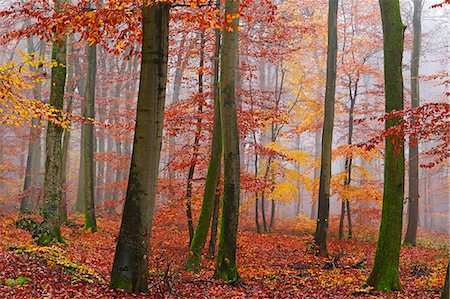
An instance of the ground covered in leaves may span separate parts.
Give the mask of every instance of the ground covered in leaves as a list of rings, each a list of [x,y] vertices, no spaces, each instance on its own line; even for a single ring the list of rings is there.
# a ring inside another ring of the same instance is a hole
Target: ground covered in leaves
[[[35,247],[29,233],[14,227],[13,223],[18,217],[17,213],[2,214],[0,220],[0,298],[217,298],[439,298],[444,279],[449,250],[445,245],[446,236],[422,234],[419,247],[403,247],[401,253],[401,273],[402,291],[387,294],[367,290],[363,292],[358,290],[368,275],[372,264],[375,247],[373,238],[339,241],[332,236],[329,244],[330,258],[317,257],[311,244],[312,238],[310,233],[285,227],[268,234],[257,234],[250,229],[250,223],[242,222],[238,240],[238,263],[242,281],[237,285],[227,285],[213,278],[214,262],[207,259],[203,261],[203,270],[198,274],[187,273],[183,268],[187,252],[187,229],[184,221],[182,205],[170,204],[161,208],[156,215],[152,239],[149,288],[150,294],[129,294],[108,289],[107,285],[114,255],[116,237],[120,223],[119,216],[99,215],[100,232],[93,233],[82,230],[82,217],[74,215],[70,217],[77,225],[64,226],[63,233],[68,244],[49,247]]]

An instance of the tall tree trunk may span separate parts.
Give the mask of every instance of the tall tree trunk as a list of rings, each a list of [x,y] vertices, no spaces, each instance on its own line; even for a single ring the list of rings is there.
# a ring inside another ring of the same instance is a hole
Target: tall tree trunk
[[[84,169],[85,165],[84,160],[84,156],[82,153],[84,146],[84,131],[82,127],[81,130],[80,155],[77,193],[75,208],[77,212],[84,212]],[[86,78],[82,72],[80,64],[79,53],[74,53],[75,56],[73,61],[74,73],[75,71],[74,77],[82,76],[76,83],[77,88],[79,96],[84,96],[86,92]],[[82,103],[81,111],[85,110],[84,109],[84,100]]]
[[[191,201],[192,197],[192,180],[194,176],[196,164],[197,164],[198,152],[200,144],[201,126],[202,119],[200,114],[203,112],[203,79],[204,57],[205,38],[204,33],[204,29],[200,34],[200,54],[199,63],[198,86],[198,92],[200,99],[198,105],[198,110],[199,116],[197,119],[197,126],[194,139],[193,150],[193,154],[191,162],[189,169],[187,180],[186,201],[186,210],[188,223],[189,239],[189,246],[191,245],[194,235],[194,227],[193,222]]]
[[[219,247],[216,262],[215,277],[219,278],[225,281],[235,281],[239,279],[238,271],[236,261],[236,247],[238,224],[240,189],[240,167],[239,144],[239,137],[235,96],[236,96],[236,67],[235,69],[237,54],[239,33],[238,29],[239,23],[239,17],[236,17],[228,26],[232,27],[232,32],[227,29],[223,30],[223,44],[221,50],[221,102],[222,122],[224,161],[224,189],[222,203],[222,211],[220,224]],[[240,4],[239,0],[226,0],[225,5],[225,15],[238,16]]]
[[[156,186],[159,170],[166,90],[168,53],[169,15],[170,3],[159,2],[152,5],[143,5],[143,34],[141,71],[134,143],[127,192],[111,277],[110,287],[136,292],[144,292],[148,290],[148,276],[149,244],[156,194]]]
[[[83,181],[84,189],[84,213],[85,223],[84,228],[95,232],[97,228],[95,213],[95,178],[96,174],[94,157],[95,147],[94,124],[89,122],[95,118],[95,92],[97,68],[97,45],[87,45],[87,57],[88,65],[83,114],[85,119],[82,126],[84,143],[83,141],[84,148],[82,150],[84,165]]]
[[[190,252],[186,264],[187,271],[193,271],[197,272],[200,268],[200,261],[201,253],[205,245],[207,238],[207,234],[211,223],[211,219],[215,205],[215,200],[217,197],[217,188],[221,174],[222,148],[222,133],[221,122],[220,99],[219,76],[220,33],[220,29],[215,29],[215,49],[213,65],[214,65],[214,81],[213,85],[214,99],[214,116],[210,160],[206,177],[204,194],[201,211],[196,229],[190,245]],[[216,5],[217,9],[221,9],[219,0]],[[212,226],[211,235],[211,241],[213,238],[213,230]],[[214,241],[214,248],[212,248],[214,255],[215,249],[215,239]],[[217,204],[217,211],[220,204],[220,200]]]
[[[259,195],[258,191],[255,191],[255,221],[256,231],[257,233],[261,233],[261,231],[259,219]],[[258,176],[258,154],[256,150],[256,143],[257,141],[255,132],[253,132],[253,139],[255,146],[255,151],[254,168],[254,172],[255,180]]]
[[[60,219],[58,209],[61,198],[61,185],[60,174],[62,158],[61,147],[61,140],[63,131],[62,127],[55,125],[51,122],[48,122],[46,141],[46,157],[44,187],[44,203],[42,211],[43,223],[48,230],[36,240],[38,244],[48,244],[54,241],[63,242],[60,229]],[[56,31],[55,36],[63,35],[53,42],[52,61],[56,61],[57,65],[51,69],[50,97],[49,104],[61,111],[64,107],[64,94],[66,78],[66,45],[67,39],[62,32]],[[55,11],[60,11],[62,5],[66,1],[55,0]]]
[[[367,280],[367,284],[378,290],[387,291],[400,289],[399,272],[399,259],[401,242],[404,192],[404,153],[402,136],[388,136],[385,141],[384,189],[381,221],[377,247],[371,274]],[[383,28],[384,52],[385,102],[386,114],[394,110],[401,111],[403,107],[403,89],[402,66],[404,26],[401,19],[399,0],[379,0],[380,4]],[[388,118],[385,125],[386,129],[399,124],[400,118]]]
[[[327,239],[328,231],[330,186],[332,162],[332,144],[334,121],[334,108],[336,81],[337,42],[337,20],[338,0],[329,0],[328,27],[328,41],[327,64],[327,73],[325,99],[325,107],[324,122],[322,136],[321,170],[320,175],[318,207],[318,216],[315,237],[315,242],[319,247],[320,253],[323,257],[328,254],[327,247]]]
[[[60,208],[59,212],[60,212],[61,221],[65,222],[68,218],[67,199],[67,174],[69,166],[69,144],[71,133],[70,128],[65,128],[63,133],[62,150],[62,164],[60,176],[61,178],[61,185],[63,189],[62,192]],[[76,87],[75,85],[74,78],[73,53],[73,37],[72,35],[68,37],[67,70],[67,86],[66,91],[69,95],[67,102],[66,113],[71,113],[73,104],[73,93]]]
[[[417,229],[419,218],[419,153],[417,140],[411,138],[409,146],[409,176],[408,199],[408,223],[404,243],[409,245],[416,246],[416,241]],[[417,108],[420,104],[419,79],[419,67],[421,47],[421,20],[422,0],[414,0],[413,31],[413,49],[411,63],[411,108]]]
[[[31,118],[30,139],[28,146],[28,150],[25,174],[23,191],[27,193],[21,198],[20,205],[20,213],[26,213],[32,211],[35,207],[37,203],[37,189],[40,168],[41,136],[41,130],[39,127],[40,123],[39,119]],[[33,97],[35,101],[41,100],[42,90],[42,83],[37,81],[33,88]],[[34,53],[35,48],[32,36],[27,39],[27,48],[29,54]],[[45,48],[45,43],[41,42],[40,51],[39,55],[43,56]],[[30,67],[31,71],[37,72],[39,70],[34,67]]]
[[[359,79],[355,81],[355,90],[353,94],[352,89],[352,81],[350,78],[348,89],[349,89],[350,105],[348,117],[348,141],[347,143],[350,147],[352,144],[353,131],[354,121],[354,108],[356,100],[358,83]],[[348,228],[348,237],[350,240],[352,233],[351,228],[351,224],[350,203],[348,198],[342,198],[341,207],[341,212],[339,230],[339,239],[343,238],[344,221],[345,217],[345,212],[347,212]],[[345,164],[345,170],[346,176],[344,182],[344,188],[348,188],[351,182],[352,165],[353,159],[351,155],[346,157]],[[359,72],[357,76],[359,77]]]

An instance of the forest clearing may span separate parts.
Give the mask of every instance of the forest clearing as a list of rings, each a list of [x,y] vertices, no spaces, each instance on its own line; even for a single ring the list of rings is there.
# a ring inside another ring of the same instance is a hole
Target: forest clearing
[[[0,5],[0,157],[0,298],[449,298],[450,238],[450,102],[449,50],[450,0],[14,0],[1,0]]]

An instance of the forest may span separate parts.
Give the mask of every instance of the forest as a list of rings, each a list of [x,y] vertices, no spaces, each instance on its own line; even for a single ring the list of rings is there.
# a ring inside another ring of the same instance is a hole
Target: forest
[[[0,0],[0,139],[0,298],[449,298],[450,218],[450,101],[450,0]]]

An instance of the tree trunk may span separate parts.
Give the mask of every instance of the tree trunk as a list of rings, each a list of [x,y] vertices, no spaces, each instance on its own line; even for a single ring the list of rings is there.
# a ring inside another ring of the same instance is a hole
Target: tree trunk
[[[83,141],[84,148],[82,150],[84,166],[83,180],[84,190],[84,213],[85,223],[84,228],[95,232],[97,228],[95,213],[95,178],[96,174],[94,157],[95,147],[94,124],[89,122],[95,118],[95,91],[97,67],[97,45],[87,45],[87,57],[88,65],[83,114],[85,119],[82,126],[84,143]]]
[[[84,160],[84,155],[81,153],[84,147],[84,131],[82,127],[81,129],[80,156],[79,167],[77,191],[77,197],[75,207],[76,212],[84,212],[84,169],[85,165]],[[75,73],[75,77],[82,76],[76,83],[79,95],[81,96],[85,95],[86,91],[86,80],[82,73],[80,64],[79,57],[78,58],[79,53],[74,53],[75,57],[73,63]],[[83,100],[81,110],[82,112],[84,109],[84,102]]]
[[[36,240],[38,244],[46,245],[54,241],[63,242],[60,229],[60,219],[58,209],[60,205],[61,195],[61,185],[60,174],[62,158],[61,147],[61,140],[63,131],[62,127],[55,125],[51,122],[48,122],[46,141],[46,157],[44,187],[44,203],[42,211],[43,223],[48,230]],[[66,45],[67,39],[63,33],[56,31],[55,36],[63,35],[58,39],[54,41],[52,51],[52,61],[56,61],[57,65],[51,69],[50,97],[49,104],[61,111],[64,107],[64,94],[66,78]],[[66,1],[55,0],[55,11],[60,11],[62,5]]]
[[[23,213],[31,212],[36,207],[37,201],[37,195],[36,188],[39,183],[39,179],[41,147],[41,130],[39,127],[40,123],[38,119],[31,118],[30,139],[28,146],[28,151],[25,174],[24,185],[23,191],[27,193],[21,198],[20,205],[20,212]],[[41,100],[42,92],[42,82],[36,82],[33,89],[33,94],[34,100]],[[27,49],[30,54],[34,52],[34,46],[33,37],[29,37],[27,40]],[[46,46],[41,46],[39,55],[42,56]],[[38,69],[34,67],[30,67],[31,71],[38,72]]]
[[[239,30],[238,32],[239,17],[235,17],[227,26],[231,26],[232,32],[227,29],[223,30],[223,44],[221,50],[221,102],[224,162],[224,189],[222,203],[222,211],[220,224],[219,247],[216,263],[215,276],[216,277],[228,282],[235,281],[239,279],[238,271],[236,261],[236,247],[238,224],[240,189],[240,167],[239,144],[239,137],[235,96],[236,98],[236,62],[238,46]],[[239,0],[226,0],[225,5],[225,15],[238,16],[240,4]]]
[[[324,122],[322,136],[322,143],[321,164],[318,205],[318,216],[315,237],[315,242],[319,247],[320,255],[325,256],[328,254],[327,247],[327,239],[328,231],[330,186],[332,162],[331,158],[332,154],[332,144],[334,121],[334,105],[335,99],[336,77],[337,43],[337,20],[338,0],[329,0],[328,27],[328,42],[327,65],[327,72],[324,115]]]
[[[197,164],[198,152],[200,144],[201,126],[202,119],[200,114],[203,112],[203,79],[204,57],[204,50],[205,44],[204,29],[200,34],[200,56],[199,63],[198,86],[198,93],[200,97],[200,100],[198,104],[198,110],[199,116],[197,119],[197,126],[194,139],[193,150],[193,155],[190,166],[187,179],[186,202],[186,210],[188,222],[189,240],[189,246],[191,245],[194,234],[194,227],[193,222],[191,201],[192,197],[192,180],[194,176],[196,164]]]
[[[175,72],[175,76],[173,86],[173,92],[171,101],[171,105],[172,105],[178,102],[180,98],[180,94],[184,72],[188,64],[190,52],[193,44],[190,44],[187,50],[184,47],[186,41],[187,35],[183,35],[179,47],[180,49],[177,56],[177,66]],[[174,196],[173,191],[173,181],[175,177],[175,171],[173,170],[172,163],[175,158],[174,154],[176,149],[175,137],[177,136],[169,135],[168,156],[168,176],[169,180],[168,195],[169,199],[173,199]],[[187,52],[185,56],[183,60],[183,52]]]
[[[419,217],[419,153],[417,140],[411,138],[409,146],[409,175],[408,198],[408,223],[404,243],[409,245],[416,246],[416,241],[417,229]],[[411,63],[411,108],[417,108],[420,104],[419,81],[419,67],[421,47],[421,18],[422,0],[414,0],[413,31],[414,31],[413,42],[413,49]],[[413,125],[415,125],[413,119]]]
[[[216,193],[214,200],[214,204],[212,217],[211,222],[211,229],[210,240],[208,248],[207,256],[211,259],[215,259],[215,255],[217,236],[219,217],[219,213],[221,202],[221,194],[218,188],[220,184],[220,179],[217,184]]]
[[[169,16],[170,3],[159,2],[152,5],[143,5],[143,34],[141,71],[135,133],[127,192],[122,219],[110,282],[110,287],[135,292],[146,292],[148,288],[148,276],[149,244],[156,194],[156,186],[159,170],[166,89],[168,52]]]
[[[317,196],[317,188],[314,187],[312,194],[312,199],[310,217],[311,220],[315,220],[317,219],[318,211],[318,202],[316,198]],[[317,129],[315,135],[315,145],[314,160],[317,161],[319,157],[321,149],[321,134],[320,129]],[[314,166],[314,180],[315,182],[320,175],[320,169],[317,165],[315,168]]]
[[[358,73],[358,78],[355,83],[355,89],[353,94],[352,89],[352,82],[350,79],[348,89],[349,89],[350,105],[348,117],[348,141],[347,143],[350,147],[352,144],[353,131],[354,123],[354,108],[357,96],[359,76],[359,71]],[[344,221],[345,217],[345,212],[347,212],[348,228],[348,238],[350,239],[352,234],[351,227],[351,222],[350,205],[349,198],[342,198],[342,203],[340,220],[339,231],[339,239],[343,238]],[[345,164],[345,170],[346,176],[344,182],[344,188],[348,188],[351,182],[352,166],[353,158],[351,155],[346,157]]]
[[[222,137],[220,105],[219,72],[220,37],[220,29],[215,29],[215,51],[213,65],[214,63],[214,114],[212,140],[211,149],[210,160],[206,177],[205,188],[201,212],[195,232],[190,245],[190,252],[186,264],[187,271],[193,271],[197,272],[200,268],[200,261],[201,253],[205,245],[213,211],[215,204],[217,189],[221,174],[222,148]],[[215,236],[213,236],[213,227],[211,233],[211,241],[214,237],[214,242],[212,250],[213,256],[215,251]],[[220,9],[220,2],[217,3],[217,9]],[[220,199],[217,203],[217,211],[220,204]],[[217,221],[218,215],[215,215]]]
[[[61,220],[64,222],[68,220],[67,201],[67,174],[69,166],[69,144],[71,133],[70,128],[65,128],[63,133],[62,150],[62,166],[60,175],[61,179],[61,185],[63,189],[61,198],[60,211],[59,209]],[[67,80],[68,84],[66,90],[70,95],[67,100],[66,113],[71,113],[73,104],[73,93],[75,89],[74,76],[73,57],[73,36],[69,36],[68,40],[67,67]]]
[[[399,260],[401,241],[404,191],[404,153],[402,136],[388,136],[385,141],[384,187],[382,213],[379,235],[372,271],[367,281],[368,285],[373,286],[376,290],[387,291],[400,289],[399,272]],[[387,114],[394,110],[401,111],[403,107],[403,87],[402,68],[403,40],[404,26],[401,19],[399,0],[379,0],[380,4],[383,27],[384,51],[385,110]],[[400,123],[400,118],[389,118],[385,123],[386,130]]]

